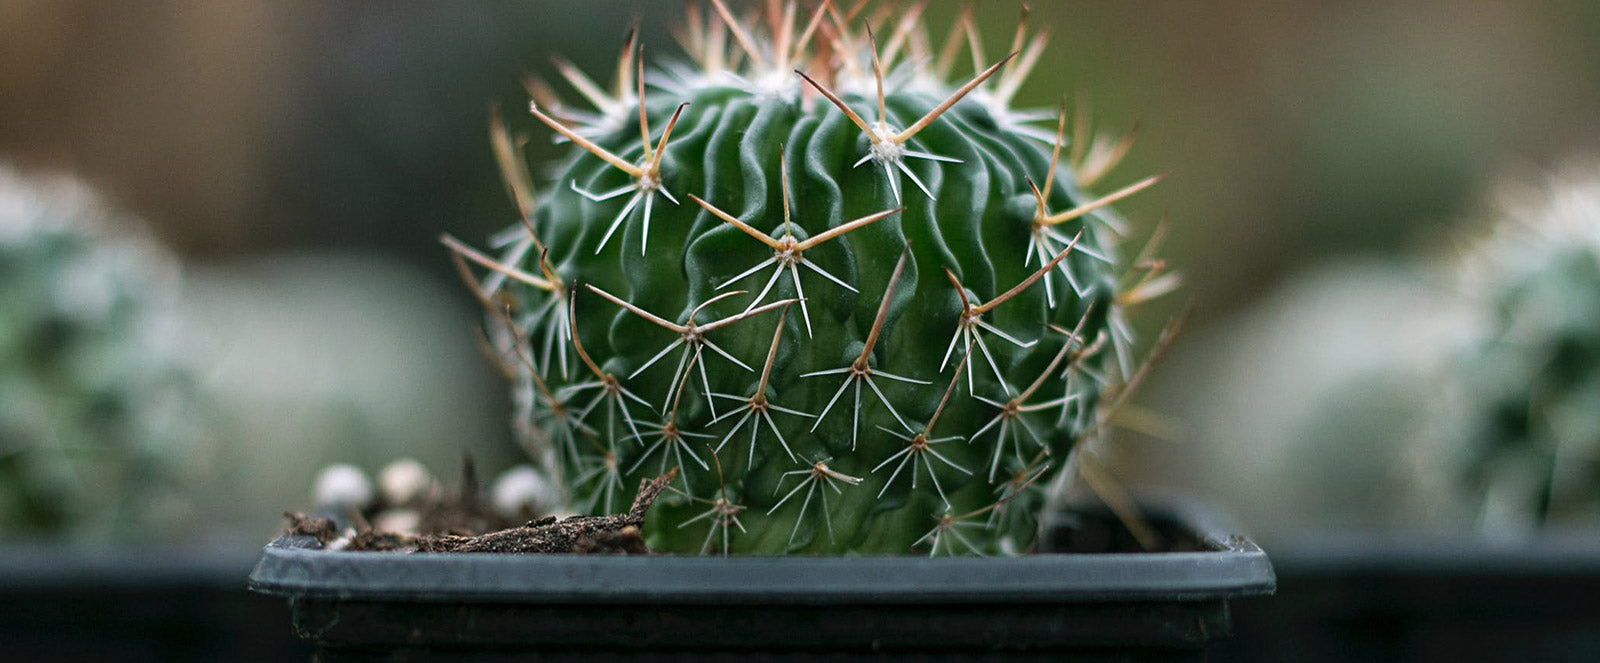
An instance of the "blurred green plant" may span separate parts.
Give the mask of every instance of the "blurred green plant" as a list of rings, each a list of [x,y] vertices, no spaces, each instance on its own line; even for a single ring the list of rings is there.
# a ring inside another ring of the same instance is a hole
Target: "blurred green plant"
[[[1193,344],[1187,373],[1216,380],[1217,387],[1188,405],[1204,443],[1172,469],[1222,495],[1267,538],[1332,529],[1477,531],[1485,536],[1515,538],[1546,528],[1600,526],[1600,166],[1571,167],[1539,185],[1501,186],[1499,203],[1476,237],[1442,258],[1346,262],[1304,272],[1226,332]]]
[[[189,376],[165,342],[179,275],[174,260],[133,222],[108,208],[83,183],[64,177],[27,177],[0,163],[0,536],[54,535],[129,536],[137,529],[182,527],[191,509],[177,488],[179,475],[195,460],[197,434]]]
[[[1483,337],[1463,348],[1451,370],[1460,401],[1443,414],[1461,418],[1465,445],[1460,448],[1465,486],[1477,498],[1479,523],[1489,531],[1519,531],[1542,525],[1575,524],[1600,526],[1600,166],[1565,170],[1546,185],[1513,192],[1490,229],[1462,258],[1460,287],[1486,322]]]

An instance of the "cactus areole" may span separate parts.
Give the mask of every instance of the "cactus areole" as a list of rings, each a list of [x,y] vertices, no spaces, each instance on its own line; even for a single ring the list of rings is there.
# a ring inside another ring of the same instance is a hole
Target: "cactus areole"
[[[610,90],[558,60],[562,75],[594,108],[563,106],[544,85],[533,84],[528,127],[567,146],[567,155],[537,194],[518,143],[496,116],[491,132],[502,171],[523,218],[481,252],[446,236],[458,266],[490,313],[489,341],[514,385],[517,423],[531,452],[564,487],[575,511],[597,515],[625,508],[640,480],[678,466],[681,479],[650,512],[647,540],[656,548],[679,552],[983,554],[1026,550],[1036,537],[1036,512],[1081,440],[1095,430],[1102,391],[1130,374],[1124,308],[1166,278],[1121,268],[1115,247],[1126,229],[1107,205],[1153,184],[1154,178],[1099,196],[1087,192],[1127,149],[1128,141],[1094,140],[1081,113],[1068,133],[1066,113],[1015,111],[1009,106],[1047,42],[1020,24],[1011,54],[986,61],[968,13],[936,50],[916,7],[854,13],[842,6],[771,2],[741,16],[715,1],[691,7],[679,36],[688,56],[645,67],[635,38],[628,37]]]

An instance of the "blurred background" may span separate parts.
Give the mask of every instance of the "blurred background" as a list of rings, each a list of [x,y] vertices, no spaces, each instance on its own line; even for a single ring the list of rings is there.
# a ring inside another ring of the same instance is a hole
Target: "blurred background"
[[[205,0],[0,0],[0,158],[26,173],[67,173],[91,184],[120,215],[112,227],[145,227],[181,268],[175,333],[200,392],[224,413],[204,451],[181,451],[190,531],[270,532],[282,508],[305,508],[316,468],[347,461],[372,472],[394,457],[414,456],[443,475],[469,450],[491,473],[518,460],[500,384],[474,346],[472,301],[455,281],[436,236],[447,231],[477,243],[514,220],[485,137],[490,108],[521,109],[524,74],[555,78],[547,56],[558,52],[588,72],[606,72],[631,21],[640,19],[646,54],[676,52],[666,30],[681,8],[670,2],[575,1],[411,3],[286,0],[270,3]],[[1172,229],[1164,254],[1187,278],[1181,294],[1139,314],[1147,338],[1186,301],[1198,306],[1189,330],[1142,399],[1170,434],[1129,438],[1117,465],[1130,481],[1183,488],[1213,498],[1265,540],[1320,526],[1390,527],[1395,503],[1372,486],[1393,484],[1400,425],[1369,415],[1343,419],[1295,411],[1322,389],[1353,389],[1340,372],[1401,362],[1452,333],[1451,317],[1425,308],[1438,300],[1430,259],[1457,251],[1482,223],[1494,181],[1539,175],[1600,145],[1600,6],[1588,0],[1435,0],[1323,2],[1077,0],[1033,3],[1033,20],[1054,30],[1052,48],[1019,101],[1050,108],[1063,92],[1088,98],[1101,128],[1139,131],[1139,142],[1111,185],[1159,172],[1169,179],[1122,207],[1147,232],[1164,216]],[[1010,38],[1019,3],[985,0],[977,10],[993,45]],[[927,13],[945,26],[958,5],[935,1]],[[1395,330],[1411,318],[1425,329],[1402,338]],[[530,118],[511,112],[513,128],[532,129]]]

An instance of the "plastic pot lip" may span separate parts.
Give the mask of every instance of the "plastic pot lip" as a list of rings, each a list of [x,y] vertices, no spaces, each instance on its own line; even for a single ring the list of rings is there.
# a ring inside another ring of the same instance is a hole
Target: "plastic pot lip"
[[[1208,601],[1271,594],[1277,583],[1269,560],[1259,547],[1209,512],[1191,503],[1164,501],[1146,507],[1181,519],[1210,550],[1160,553],[1051,553],[1002,558],[891,556],[747,556],[713,557],[677,555],[623,556],[602,555],[385,553],[324,551],[309,537],[281,537],[267,545],[248,582],[251,590],[280,597],[361,601],[518,603],[523,604],[808,604],[812,605],[1037,603],[1052,604],[1134,601]]]

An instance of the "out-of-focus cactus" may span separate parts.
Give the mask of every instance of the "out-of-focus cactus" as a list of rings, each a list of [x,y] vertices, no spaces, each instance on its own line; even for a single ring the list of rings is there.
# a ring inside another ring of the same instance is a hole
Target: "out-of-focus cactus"
[[[1438,428],[1463,432],[1467,444],[1458,447],[1471,493],[1481,499],[1478,518],[1488,532],[1517,532],[1542,524],[1600,524],[1600,167],[1567,170],[1545,187],[1515,193],[1489,231],[1464,257],[1460,290],[1472,299],[1487,325],[1488,334],[1462,351],[1452,369],[1459,402],[1440,410],[1466,421],[1464,430],[1441,422]]]
[[[196,460],[196,428],[188,375],[164,340],[178,277],[176,263],[134,224],[105,207],[84,185],[65,177],[26,177],[0,164],[0,533],[20,536],[49,534],[130,535],[134,530],[181,525],[189,509],[176,486],[180,474]]]
[[[491,136],[522,221],[492,241],[493,257],[447,237],[462,272],[491,314],[490,341],[516,386],[517,420],[531,451],[583,513],[611,512],[626,506],[639,479],[680,467],[679,493],[653,507],[648,535],[653,546],[677,551],[935,553],[986,553],[1024,548],[1035,539],[1042,488],[1062,473],[1080,442],[1103,424],[1096,412],[1106,388],[1133,372],[1124,308],[1164,291],[1175,282],[1148,254],[1124,264],[1116,248],[1127,227],[1107,206],[1155,183],[1148,178],[1102,196],[1090,193],[1128,148],[1129,141],[1097,139],[1081,114],[1067,132],[1067,113],[1016,111],[1011,104],[1048,40],[1019,24],[1008,56],[987,59],[968,13],[945,35],[929,36],[920,9],[768,2],[741,16],[716,0],[691,4],[679,37],[688,55],[646,70],[639,46],[629,37],[609,90],[562,62],[561,73],[595,108],[564,106],[543,84],[530,85],[532,118],[572,148],[537,195],[517,141],[496,118]]]
[[[1456,349],[1479,334],[1469,307],[1442,287],[1434,270],[1408,262],[1361,258],[1314,265],[1286,279],[1251,308],[1186,339],[1166,368],[1169,378],[1154,386],[1150,399],[1185,424],[1190,440],[1147,457],[1145,481],[1178,487],[1211,499],[1251,527],[1252,536],[1268,544],[1336,531],[1461,531],[1461,522],[1447,466],[1437,460],[1440,444],[1459,446],[1459,434],[1422,435],[1439,426],[1433,407],[1444,406],[1440,386]]]

